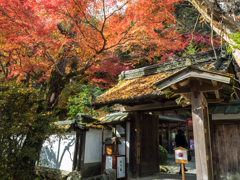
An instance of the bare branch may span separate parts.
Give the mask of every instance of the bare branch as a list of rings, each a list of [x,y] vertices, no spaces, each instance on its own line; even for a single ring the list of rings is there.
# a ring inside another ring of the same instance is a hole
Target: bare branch
[[[121,7],[115,10],[107,17],[105,18],[107,19],[113,15],[115,13],[120,10],[127,4],[132,0],[129,0],[126,2],[121,6],[119,6]]]
[[[55,67],[57,71],[61,76],[65,77],[65,76],[59,69],[57,65],[54,60],[49,53],[50,52],[46,52],[47,57],[53,62]]]
[[[195,30],[200,17],[201,13],[199,13],[199,14],[196,21],[194,28],[192,32],[192,36],[191,41],[192,42],[194,38],[194,34],[193,36]]]
[[[89,23],[91,22],[87,20],[87,16],[86,15],[82,9],[79,5],[75,0],[73,0],[76,5],[83,14],[86,20],[84,21],[83,19],[84,22],[88,24],[94,29],[99,32],[101,31],[95,26],[91,23]]]
[[[131,29],[136,23],[138,20],[135,22],[130,26],[129,26],[128,30],[125,31],[125,33],[119,41],[115,44],[107,48],[104,49],[106,50],[110,49],[116,46],[121,44],[121,43],[124,39]]]
[[[83,37],[83,39],[88,47],[96,52],[98,51],[94,48],[95,47],[90,46],[86,40],[86,38],[84,34],[78,24],[70,14],[69,11],[67,15],[67,12],[65,15],[71,18],[79,30],[81,34]]]
[[[213,42],[213,11],[211,14],[211,42],[212,46],[215,56],[215,57],[217,61],[217,57],[216,53]]]

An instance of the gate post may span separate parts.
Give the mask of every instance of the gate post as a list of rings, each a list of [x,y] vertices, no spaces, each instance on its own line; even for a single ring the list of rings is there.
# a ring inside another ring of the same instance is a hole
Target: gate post
[[[200,180],[211,180],[213,179],[212,174],[212,167],[210,163],[207,162],[210,162],[211,157],[209,153],[210,153],[210,149],[206,148],[208,147],[210,142],[209,141],[207,137],[209,137],[209,131],[207,123],[208,123],[207,115],[208,111],[206,111],[207,106],[207,102],[203,93],[199,91],[200,87],[200,82],[196,79],[191,79],[191,101],[192,111],[193,129],[194,135],[195,155],[195,159],[197,175],[197,179]]]

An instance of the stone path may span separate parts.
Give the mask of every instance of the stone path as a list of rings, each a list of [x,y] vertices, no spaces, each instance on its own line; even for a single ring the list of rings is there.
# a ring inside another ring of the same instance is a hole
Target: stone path
[[[174,155],[172,154],[168,154],[168,165],[163,165],[169,169],[171,174],[178,174],[180,169],[180,165],[179,163],[175,163]],[[187,164],[185,164],[185,166],[188,171],[184,173],[187,174],[196,174],[196,170],[195,161],[194,157],[192,157],[192,161],[188,161],[190,162]]]
[[[138,180],[182,180],[182,176],[178,174],[171,174],[163,173],[160,173],[156,174],[149,176],[139,178]],[[185,180],[196,180],[196,175],[194,174],[186,174],[185,176]],[[137,179],[133,179],[129,178],[129,180],[135,180]]]
[[[139,180],[182,180],[182,176],[180,175],[179,174],[180,167],[179,163],[175,163],[174,155],[173,154],[169,154],[168,157],[168,164],[163,166],[166,167],[170,170],[170,173],[162,173],[162,172],[155,174],[139,178]],[[192,157],[192,161],[188,161],[190,162],[184,166],[189,170],[185,173],[185,180],[196,180],[196,172],[195,161],[194,157]],[[133,179],[128,179],[131,180],[135,180]]]

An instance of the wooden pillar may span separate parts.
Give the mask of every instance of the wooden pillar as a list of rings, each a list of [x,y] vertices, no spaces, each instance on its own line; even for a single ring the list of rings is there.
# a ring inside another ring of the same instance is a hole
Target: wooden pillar
[[[129,177],[132,178],[138,178],[140,173],[140,154],[141,156],[140,148],[141,144],[140,143],[140,121],[142,117],[142,113],[138,112],[133,112],[134,118],[135,119],[131,120],[130,133],[130,152]]]
[[[208,164],[209,156],[207,153],[208,139],[205,133],[208,133],[209,128],[208,130],[204,127],[207,126],[208,120],[206,120],[207,114],[206,115],[207,104],[206,100],[203,94],[199,91],[200,87],[200,82],[196,79],[192,79],[191,82],[191,99],[192,111],[193,129],[194,135],[195,153],[195,157],[197,180],[211,180],[213,179],[211,174],[209,168],[212,169],[212,165],[211,167],[209,162]]]
[[[189,139],[188,126],[188,122],[187,120],[186,127],[186,138],[188,143],[188,147],[187,148],[191,147],[190,146],[189,141],[190,143]]]
[[[102,161],[103,162],[104,157],[103,156],[103,147],[104,133],[104,128],[102,124],[102,140],[101,153],[101,163]],[[101,174],[105,173],[103,171],[103,163],[102,163],[101,164]]]
[[[170,122],[168,122],[168,153],[171,154],[171,138],[170,135],[171,137],[170,128]]]
[[[206,106],[204,108],[204,124],[205,132],[206,148],[207,157],[208,169],[209,179],[213,179],[213,169],[212,154],[211,139],[210,122],[208,112],[208,105],[206,104]],[[203,98],[205,99],[204,101],[206,102],[205,95]]]
[[[80,136],[79,132],[76,131],[76,137],[75,144],[74,155],[73,162],[72,171],[77,170],[77,160],[79,156],[78,149],[80,148],[78,148],[80,145],[80,141],[79,136]]]
[[[218,163],[217,164],[216,145],[212,145],[214,146],[211,146],[212,150],[212,154],[211,152],[212,158],[213,174],[214,179],[217,179],[217,173],[218,175],[217,169],[216,167]],[[217,145],[217,142],[215,142],[214,137],[216,129],[214,129],[214,127],[212,119],[212,115],[210,113],[209,115],[210,129],[211,135],[210,133],[211,139],[211,143],[216,143]]]
[[[161,120],[161,146],[163,146],[163,120]]]
[[[80,145],[81,149],[81,173],[83,176],[84,170],[84,163],[85,153],[85,149],[86,135],[86,131],[82,133],[81,139],[82,143],[81,141],[81,147]]]

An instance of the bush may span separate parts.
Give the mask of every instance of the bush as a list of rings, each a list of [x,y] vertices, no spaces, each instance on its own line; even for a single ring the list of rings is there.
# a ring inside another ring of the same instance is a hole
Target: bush
[[[159,164],[166,164],[167,162],[168,157],[168,153],[166,149],[160,145],[159,146]]]
[[[26,87],[24,84],[12,82],[2,83],[0,87],[0,180],[20,179],[25,180],[29,179],[32,180],[34,175],[34,166],[39,157],[42,143],[41,139],[45,139],[52,134],[60,133],[62,131],[53,123],[55,120],[55,114],[46,111],[46,103],[39,95],[39,90],[32,87]]]

